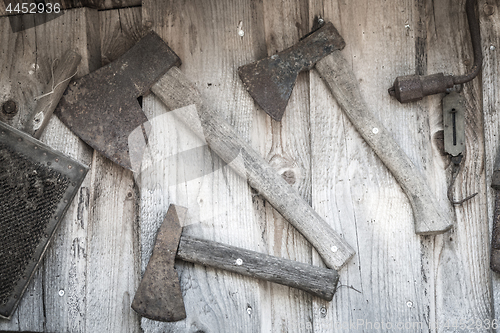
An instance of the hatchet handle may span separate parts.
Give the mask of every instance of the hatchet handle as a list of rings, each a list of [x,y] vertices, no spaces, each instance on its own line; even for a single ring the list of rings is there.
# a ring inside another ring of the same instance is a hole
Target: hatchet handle
[[[318,252],[324,261],[327,267],[337,269],[343,266],[355,253],[343,238],[338,235],[329,224],[320,217],[292,186],[287,183],[247,142],[240,137],[232,126],[226,122],[224,118],[203,104],[199,93],[192,83],[183,75],[178,68],[173,67],[150,89],[157,96],[172,110],[195,104],[197,108],[197,115],[193,116],[191,112],[180,112],[176,115],[199,136],[206,141],[210,148],[239,174],[247,180],[250,186],[254,188],[306,238]],[[201,128],[195,126],[201,122]]]
[[[411,160],[395,141],[389,132],[369,109],[361,94],[357,80],[350,66],[339,51],[335,51],[315,64],[317,70],[330,90],[333,96],[359,133],[394,176],[406,194],[413,210],[415,229],[416,234],[428,235],[444,233],[452,227],[451,219],[447,211],[440,206],[424,179]]]
[[[225,270],[251,277],[288,286],[299,289],[326,300],[331,301],[336,290],[339,277],[336,270],[311,265],[240,248],[216,242],[195,238],[188,236],[182,235],[180,241],[176,257],[178,259],[193,263]]]
[[[34,109],[24,127],[24,131],[35,138],[39,139],[47,125],[58,103],[72,78],[77,73],[77,68],[81,60],[81,56],[73,50],[68,50],[61,58],[58,65],[52,72],[52,76],[50,82],[44,87],[42,96],[39,96]]]

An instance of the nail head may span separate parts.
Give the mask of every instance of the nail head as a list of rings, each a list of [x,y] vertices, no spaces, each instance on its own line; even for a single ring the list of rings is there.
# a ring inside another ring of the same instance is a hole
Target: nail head
[[[13,100],[9,100],[5,102],[4,102],[2,106],[2,109],[5,114],[11,115],[15,115],[17,112],[17,104]]]

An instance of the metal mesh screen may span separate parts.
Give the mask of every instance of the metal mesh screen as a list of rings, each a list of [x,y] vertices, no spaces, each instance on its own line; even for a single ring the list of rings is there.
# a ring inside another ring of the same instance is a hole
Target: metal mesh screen
[[[22,278],[27,265],[31,260],[37,246],[41,241],[47,241],[49,236],[46,229],[49,222],[70,183],[68,178],[42,164],[33,162],[21,154],[12,150],[7,146],[0,142],[0,303],[6,304],[18,281]]]

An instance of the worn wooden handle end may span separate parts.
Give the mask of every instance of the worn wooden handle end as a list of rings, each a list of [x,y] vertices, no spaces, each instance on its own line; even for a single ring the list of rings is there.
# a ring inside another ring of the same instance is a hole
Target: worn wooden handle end
[[[186,261],[207,266],[213,267],[264,280],[292,287],[299,289],[326,300],[331,301],[335,292],[339,278],[338,274],[336,270],[319,267],[303,263],[272,256],[228,245],[206,240],[199,239],[182,235],[177,254],[177,258]]]
[[[81,61],[81,56],[73,50],[68,50],[61,58],[58,65],[53,71],[53,76],[48,84],[43,88],[43,95],[39,96],[34,109],[25,125],[24,131],[30,135],[38,139],[40,138],[50,119],[57,105],[73,76],[76,74],[78,65]]]

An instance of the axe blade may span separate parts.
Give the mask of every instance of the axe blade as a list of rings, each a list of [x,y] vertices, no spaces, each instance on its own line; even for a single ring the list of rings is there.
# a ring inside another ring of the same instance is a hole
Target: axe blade
[[[186,316],[178,274],[174,267],[175,258],[182,232],[180,221],[184,219],[187,209],[183,207],[174,205],[170,205],[165,218],[158,231],[154,248],[143,277],[138,288],[131,306],[139,315],[153,320],[169,322],[183,320]]]
[[[313,32],[293,46],[283,51],[271,56],[253,63],[242,66],[238,69],[239,75],[249,93],[258,105],[275,120],[281,121],[296,80],[301,71],[311,69],[316,62],[336,50],[342,50],[345,46],[345,42],[332,23],[328,22],[316,31]]]
[[[148,121],[136,98],[147,93],[154,83],[173,66],[180,66],[180,59],[156,33],[150,32],[118,59],[94,72],[83,77],[68,86],[55,112],[59,119],[79,137],[92,147],[100,152],[114,162],[128,169],[132,169],[129,151],[135,147],[129,147],[128,137],[133,130]]]

